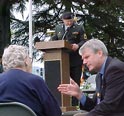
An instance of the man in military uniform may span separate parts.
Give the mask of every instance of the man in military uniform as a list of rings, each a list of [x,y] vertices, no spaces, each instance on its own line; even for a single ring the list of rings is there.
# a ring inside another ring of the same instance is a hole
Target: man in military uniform
[[[64,14],[63,12],[62,18],[61,16],[63,23],[64,24],[60,24],[56,26],[55,30],[55,34],[52,38],[52,40],[65,40],[69,42],[72,46],[72,50],[73,51],[69,52],[70,64],[70,76],[80,87],[80,80],[82,69],[82,62],[81,57],[78,52],[79,49],[86,40],[84,38],[84,30],[82,26],[83,25],[77,25],[79,24],[75,23],[74,16],[74,14],[70,12],[65,12]],[[78,101],[74,98],[72,98],[72,104],[73,106],[77,106],[78,105]]]

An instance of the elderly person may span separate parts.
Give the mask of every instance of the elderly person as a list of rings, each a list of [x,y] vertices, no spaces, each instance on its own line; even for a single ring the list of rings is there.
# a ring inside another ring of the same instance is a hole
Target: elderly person
[[[32,60],[28,55],[28,51],[26,47],[15,45],[11,45],[5,49],[3,55],[2,60],[4,72],[0,76],[0,102],[19,102],[24,104],[30,107],[37,115],[38,116],[61,116],[61,111],[59,106],[56,100],[51,93],[41,77],[31,74]]]
[[[89,71],[94,71],[98,73],[96,79],[96,93],[94,97],[94,99],[92,99],[88,97],[83,93],[81,91],[78,85],[77,85],[72,79],[70,84],[61,84],[58,88],[58,89],[61,93],[69,95],[74,96],[79,100],[80,100],[81,105],[80,106],[81,109],[89,111],[89,113],[85,116],[124,116],[124,62],[123,62],[116,58],[110,58],[112,57],[108,56],[108,52],[106,47],[103,42],[97,39],[92,39],[83,44],[79,51],[80,55],[82,56],[83,62],[87,67],[88,67]]]

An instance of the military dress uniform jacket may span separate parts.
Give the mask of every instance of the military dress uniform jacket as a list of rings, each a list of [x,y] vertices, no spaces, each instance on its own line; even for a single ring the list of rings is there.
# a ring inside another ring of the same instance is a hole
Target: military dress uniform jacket
[[[84,38],[84,31],[83,26],[79,25],[74,23],[70,28],[67,28],[69,29],[65,31],[65,27],[64,24],[57,25],[55,29],[55,34],[52,38],[52,40],[62,40],[62,39],[67,41],[71,44],[75,44],[74,43],[79,45],[80,48],[86,40]],[[82,65],[82,62],[81,57],[78,52],[78,49],[76,52],[72,51],[68,54],[70,54],[70,64],[73,68],[73,66]]]
[[[85,106],[81,105],[80,108],[84,110],[90,111],[87,116],[124,116],[124,62],[121,61],[115,58],[113,59],[110,57],[108,57],[105,66],[105,70],[102,83],[101,96],[101,101],[98,105],[96,101],[97,98],[95,94],[95,97],[92,99],[91,99],[87,97],[86,99]]]

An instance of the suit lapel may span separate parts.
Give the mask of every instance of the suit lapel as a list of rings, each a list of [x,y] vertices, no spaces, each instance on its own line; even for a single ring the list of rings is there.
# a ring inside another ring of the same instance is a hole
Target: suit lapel
[[[102,100],[105,94],[106,84],[106,76],[107,78],[106,73],[108,68],[110,63],[111,63],[112,59],[111,57],[108,57],[106,62],[105,67],[103,78],[102,83],[101,96],[101,100]]]

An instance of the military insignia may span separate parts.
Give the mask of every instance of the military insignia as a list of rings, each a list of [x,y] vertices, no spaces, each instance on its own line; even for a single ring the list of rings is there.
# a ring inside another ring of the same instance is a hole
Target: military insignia
[[[61,32],[58,32],[58,35],[61,35]]]
[[[75,26],[72,27],[75,28]]]
[[[78,32],[73,32],[72,34],[78,35],[80,33]]]
[[[97,96],[97,103],[98,105],[101,101],[100,97],[101,97],[100,93],[98,91]]]
[[[98,97],[100,97],[100,93],[98,91],[97,96]]]
[[[60,40],[62,37],[62,33],[60,32],[59,31],[57,35]]]
[[[87,39],[87,37],[86,33],[84,33],[83,38],[86,39]]]

